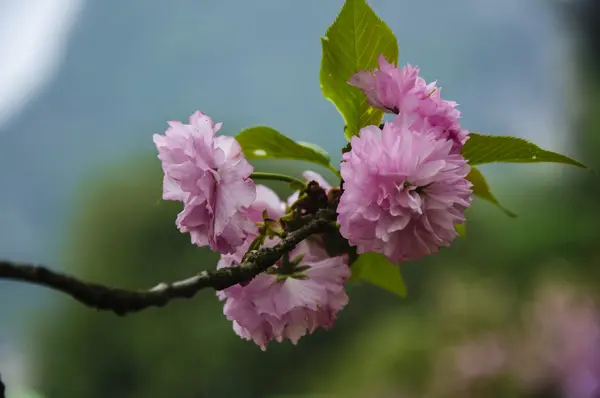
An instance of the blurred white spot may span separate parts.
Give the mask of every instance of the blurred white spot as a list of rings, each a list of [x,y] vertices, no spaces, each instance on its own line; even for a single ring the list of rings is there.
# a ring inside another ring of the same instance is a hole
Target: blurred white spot
[[[27,101],[40,90],[56,71],[65,50],[69,33],[81,10],[84,0],[2,0],[0,4],[0,52],[2,59],[0,66],[0,127],[20,110]]]
[[[267,155],[266,151],[258,149],[253,151],[256,156],[265,156]]]

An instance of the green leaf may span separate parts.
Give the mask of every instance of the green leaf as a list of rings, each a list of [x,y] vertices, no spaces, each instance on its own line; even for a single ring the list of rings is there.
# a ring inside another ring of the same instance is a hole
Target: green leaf
[[[322,60],[320,74],[321,88],[324,96],[334,104],[345,120],[345,133],[347,138],[357,134],[359,129],[367,125],[378,125],[382,119],[384,113],[375,109],[368,104],[367,99],[363,92],[347,83],[350,77],[355,73],[361,70],[370,70],[377,67],[377,60],[380,54],[384,55],[388,61],[397,64],[398,56],[398,46],[397,41],[393,33],[389,28],[374,12],[364,0],[347,0],[335,21],[328,29],[325,36],[322,40]]]
[[[243,130],[239,133],[235,137],[241,146],[245,156],[249,159],[262,159],[267,158],[290,159],[301,160],[310,162],[329,167],[330,159],[326,151],[314,144],[302,143],[297,142],[282,134],[272,128],[264,126],[257,126]]]
[[[464,224],[455,224],[455,229],[458,234],[461,238],[466,238],[467,234],[466,228],[466,224],[462,223]]]
[[[564,155],[557,153],[545,150],[530,142],[520,138],[505,136],[492,136],[470,133],[469,139],[465,144],[462,151],[463,156],[468,159],[470,164],[474,165],[497,162],[529,163],[546,162],[550,162],[567,164],[583,168],[587,168],[585,165]]]
[[[373,284],[396,294],[400,296],[405,297],[407,293],[405,285],[398,265],[391,263],[384,255],[377,253],[370,252],[359,255],[357,259],[351,266],[352,272],[352,280],[365,280]]]
[[[488,184],[485,178],[481,172],[476,168],[472,167],[470,172],[467,178],[473,185],[473,194],[496,205],[500,209],[506,214],[510,217],[516,217],[517,215],[511,211],[501,205],[497,199],[492,193]]]
[[[300,145],[308,148],[320,154],[323,158],[327,159],[328,164],[330,161],[330,156],[328,152],[324,149],[316,144],[307,142],[297,141],[295,142]]]

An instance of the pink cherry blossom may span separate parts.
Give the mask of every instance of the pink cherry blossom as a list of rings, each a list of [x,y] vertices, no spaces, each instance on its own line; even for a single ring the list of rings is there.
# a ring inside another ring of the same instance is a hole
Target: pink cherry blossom
[[[189,117],[189,125],[174,120],[170,122],[164,136],[155,134],[153,138],[158,150],[164,173],[163,190],[163,198],[167,200],[176,200],[184,202],[184,210],[177,216],[176,224],[181,232],[190,232],[192,243],[201,246],[209,246],[214,250],[221,253],[230,253],[243,244],[249,234],[255,233],[256,227],[245,213],[255,199],[256,191],[254,184],[249,177],[253,169],[242,154],[241,147],[233,137],[214,135],[221,128],[221,123],[215,125],[211,118],[198,111]]]
[[[368,126],[362,129],[359,137],[353,137],[351,141],[352,150],[343,155],[341,173],[344,180],[344,190],[337,210],[341,234],[360,252],[381,252],[394,262],[416,259],[438,251],[440,247],[449,246],[457,235],[454,225],[465,221],[464,212],[471,202],[472,184],[465,178],[471,169],[461,155],[452,153],[452,141],[434,139],[428,131],[418,131],[411,128],[411,121],[401,116],[392,123],[386,123],[382,130],[375,126]]]
[[[351,274],[345,255],[321,260],[312,259],[300,249],[292,252],[291,258],[295,259],[304,254],[304,258],[299,262],[299,266],[308,268],[293,275],[284,277],[265,273],[259,275],[245,286],[237,285],[224,290],[219,296],[225,300],[224,313],[234,324],[234,330],[239,336],[248,340],[252,340],[265,351],[267,342],[273,339],[280,342],[287,338],[294,344],[307,333],[311,333],[320,327],[327,329],[332,327],[337,317],[337,313],[348,303],[348,297],[343,287]]]
[[[388,62],[383,55],[379,55],[379,68],[372,71],[364,70],[358,72],[351,77],[348,83],[360,89],[365,93],[370,104],[374,107],[382,110],[386,112],[397,113],[408,108],[413,109],[420,98],[425,97],[435,89],[435,83],[427,85],[423,79],[419,77],[419,69],[412,66],[408,65],[401,69]]]
[[[337,313],[347,304],[348,298],[343,286],[351,275],[346,256],[328,258],[326,252],[320,245],[318,240],[307,239],[299,244],[288,256],[292,264],[288,273],[283,273],[283,260],[278,261],[273,268],[273,272],[260,274],[244,286],[238,284],[217,293],[218,297],[224,301],[224,315],[233,322],[233,329],[242,338],[253,341],[264,350],[270,340],[282,341],[288,339],[296,344],[301,336],[313,332],[319,327],[327,329],[332,327],[337,317]],[[253,205],[255,214],[262,214],[262,209],[267,209],[269,216],[274,218],[280,214],[283,202],[276,203],[273,199],[274,193],[268,189],[257,186],[257,199]],[[217,268],[238,266],[255,236],[249,236],[244,245],[233,254],[222,255]],[[265,247],[273,246],[279,242],[278,237],[265,241]]]
[[[451,140],[453,143],[452,153],[460,153],[463,146],[468,139],[468,131],[461,127],[459,120],[461,113],[455,108],[458,104],[455,102],[444,100],[440,98],[441,88],[437,88],[432,94],[418,101],[416,107],[411,110],[419,116],[413,119],[412,129],[419,131],[428,131],[437,139],[444,139]]]
[[[398,68],[389,63],[382,54],[379,58],[379,68],[372,71],[359,71],[349,79],[349,83],[364,91],[370,104],[374,107],[386,112],[399,113],[415,113],[419,115],[415,120],[414,129],[420,131],[424,129],[423,125],[427,122],[428,130],[438,138],[454,141],[453,152],[458,153],[468,138],[468,131],[462,128],[459,121],[461,114],[456,108],[457,102],[442,100],[441,95],[441,88],[436,87],[436,82],[427,84],[423,78],[419,76],[420,69],[407,64],[404,68]]]

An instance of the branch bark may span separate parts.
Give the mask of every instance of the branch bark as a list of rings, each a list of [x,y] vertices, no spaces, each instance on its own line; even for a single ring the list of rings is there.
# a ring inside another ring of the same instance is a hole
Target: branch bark
[[[0,279],[14,280],[47,287],[66,294],[85,305],[100,310],[111,311],[118,315],[124,315],[153,307],[162,307],[174,299],[193,297],[200,290],[209,287],[219,291],[239,283],[246,282],[268,269],[287,252],[291,251],[295,246],[310,235],[324,231],[331,221],[335,220],[335,211],[331,209],[321,209],[314,218],[301,227],[285,236],[276,246],[251,252],[243,263],[236,267],[227,268],[211,271],[204,271],[187,279],[170,283],[161,283],[149,290],[135,291],[111,287],[81,280],[75,277],[60,273],[40,265],[26,264],[0,260]]]

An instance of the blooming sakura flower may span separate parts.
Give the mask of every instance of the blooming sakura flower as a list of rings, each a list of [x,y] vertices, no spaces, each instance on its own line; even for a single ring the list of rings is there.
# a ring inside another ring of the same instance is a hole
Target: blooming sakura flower
[[[249,177],[253,169],[242,154],[241,147],[233,137],[215,135],[222,123],[214,124],[211,118],[198,111],[189,117],[189,125],[172,120],[164,136],[155,134],[153,138],[158,150],[164,173],[163,190],[163,198],[167,200],[176,200],[184,202],[184,210],[177,216],[176,224],[181,232],[190,232],[192,243],[201,246],[209,245],[213,250],[222,253],[230,253],[243,244],[249,234],[256,232],[256,226],[248,217],[245,212],[255,199],[256,191],[254,184]]]
[[[409,65],[401,69],[388,62],[383,55],[379,55],[379,68],[372,71],[363,70],[358,72],[351,77],[348,83],[360,89],[365,93],[370,104],[374,107],[386,112],[397,113],[401,111],[411,110],[416,107],[418,100],[426,97],[435,90],[435,82],[427,85],[423,79],[419,77],[419,69]]]
[[[462,146],[468,139],[468,131],[460,126],[459,120],[461,113],[456,109],[457,103],[444,100],[440,98],[441,88],[437,88],[433,93],[417,102],[417,107],[412,111],[420,117],[414,118],[411,128],[418,131],[426,130],[437,139],[447,139],[453,142],[452,153],[461,153]]]
[[[456,109],[457,102],[443,100],[440,95],[442,89],[436,86],[436,82],[427,84],[423,78],[419,76],[420,69],[407,64],[404,68],[397,68],[386,60],[384,56],[380,54],[379,61],[379,68],[372,71],[359,71],[349,79],[348,83],[363,90],[372,106],[386,112],[397,113],[415,113],[419,115],[415,120],[414,130],[422,131],[424,122],[428,124],[427,130],[438,138],[443,139],[451,139],[454,143],[453,152],[459,153],[462,146],[468,138],[468,132],[460,126],[459,119],[462,114]]]
[[[238,291],[230,293],[225,304],[224,312],[228,319],[234,321],[234,329],[240,337],[253,341],[265,351],[267,342],[273,339],[280,342],[287,338],[294,344],[307,333],[311,333],[320,327],[330,330],[337,317],[337,313],[349,302],[343,286],[349,277],[349,267],[341,256],[314,262],[307,261],[300,264],[308,269],[295,276],[289,276],[279,280],[276,275],[262,274]]]
[[[311,258],[309,250],[301,248],[292,252],[290,258],[298,263],[295,272],[289,275],[279,275],[264,273],[259,275],[245,286],[237,285],[224,290],[219,297],[226,300],[224,310],[226,317],[233,321],[234,331],[242,338],[252,340],[265,351],[267,342],[274,339],[280,342],[287,338],[294,344],[307,333],[312,333],[319,327],[327,329],[332,327],[337,317],[337,313],[348,303],[348,297],[343,287],[351,274],[345,255],[319,260]],[[281,259],[276,266],[281,267]]]
[[[461,155],[452,153],[453,141],[435,139],[426,131],[418,131],[411,128],[411,121],[400,115],[393,123],[386,123],[382,130],[375,126],[368,126],[362,129],[359,137],[352,137],[351,143],[352,149],[344,154],[340,172],[344,180],[344,190],[337,210],[341,234],[361,252],[381,252],[393,262],[415,259],[437,251],[441,247],[450,245],[457,235],[454,225],[465,221],[464,212],[471,202],[472,184],[465,178],[471,169]]]
[[[348,303],[348,297],[343,287],[350,275],[346,255],[328,258],[326,252],[316,242],[309,239],[302,242],[287,256],[277,262],[270,272],[261,274],[243,286],[238,284],[217,293],[218,297],[224,301],[224,315],[233,322],[234,331],[242,338],[253,341],[264,350],[270,340],[282,341],[289,338],[295,345],[300,337],[321,327],[327,329],[332,327],[340,310]],[[274,217],[281,207],[272,200],[275,193],[258,185],[255,206],[262,202],[270,217]],[[221,256],[218,268],[236,266],[240,263],[254,237],[249,237],[244,245],[235,253]],[[278,238],[267,239],[265,246],[272,246],[278,243]],[[256,207],[257,213],[262,213],[262,209]]]

